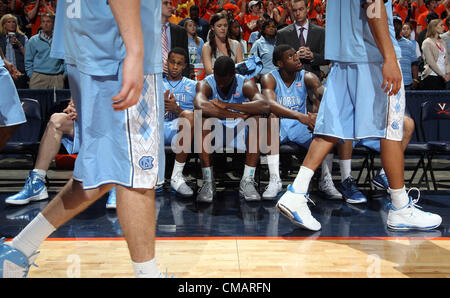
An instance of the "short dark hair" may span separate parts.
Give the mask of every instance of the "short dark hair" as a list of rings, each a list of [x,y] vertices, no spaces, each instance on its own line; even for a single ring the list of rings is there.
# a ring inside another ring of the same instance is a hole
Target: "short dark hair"
[[[282,44],[277,46],[276,46],[273,52],[273,60],[272,58],[273,65],[277,65],[278,61],[280,61],[282,57],[283,53],[291,49],[293,49],[293,47],[287,44]]]
[[[235,64],[233,60],[228,56],[222,56],[218,58],[217,58],[214,64],[214,72],[217,76],[222,77],[223,77],[235,74]]]
[[[184,49],[179,47],[175,47],[170,51],[168,55],[168,59],[170,58],[171,54],[177,54],[182,55],[185,59],[185,63],[189,63],[189,57],[187,53]]]

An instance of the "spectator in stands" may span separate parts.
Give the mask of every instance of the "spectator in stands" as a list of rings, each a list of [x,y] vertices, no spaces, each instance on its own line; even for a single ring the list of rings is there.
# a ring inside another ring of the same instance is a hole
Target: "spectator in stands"
[[[417,41],[413,38],[412,33],[414,32],[414,28],[412,27],[411,23],[407,22],[403,24],[401,35],[407,39],[411,41],[415,44],[415,49],[417,57],[421,57],[422,54],[421,51],[420,47]]]
[[[249,52],[250,51],[254,43],[260,38],[261,34],[261,29],[264,18],[260,18],[257,22],[256,29],[256,31],[252,32],[247,42],[247,46]]]
[[[41,27],[41,19],[43,15],[54,15],[56,10],[56,0],[31,0],[26,2],[25,9],[26,15],[28,20],[31,24],[31,36],[36,35]]]
[[[204,40],[196,34],[198,33],[196,23],[192,20],[189,19],[184,22],[184,27],[187,33],[188,37],[189,60],[190,64],[196,64],[201,63],[202,51],[202,49],[204,44]]]
[[[229,135],[224,129],[238,130],[233,135],[233,148],[240,150],[246,150],[246,158],[244,168],[244,173],[241,179],[239,193],[247,201],[258,201],[262,198],[256,188],[255,175],[256,167],[259,161],[260,151],[258,131],[260,117],[271,112],[267,101],[253,81],[244,79],[245,77],[236,73],[234,61],[229,57],[223,56],[216,60],[214,66],[214,75],[210,75],[197,84],[197,93],[194,99],[194,108],[202,111],[203,122],[207,121],[212,118],[219,119],[223,129],[223,136]],[[200,155],[203,177],[203,184],[197,196],[197,201],[206,202],[212,202],[215,192],[214,177],[210,155],[214,150],[206,140],[211,133],[211,128],[204,124],[202,134],[202,139],[194,142],[202,146]],[[250,120],[245,123],[254,123],[253,128],[246,132],[244,120]],[[215,147],[225,141],[216,137]],[[220,129],[218,124],[215,129]]]
[[[426,28],[423,30],[418,34],[417,41],[421,49],[422,49],[422,44],[426,37],[427,32],[427,28]],[[434,12],[430,12],[432,13],[429,13],[426,19],[426,23],[429,24],[432,20],[439,19],[439,16]]]
[[[419,69],[418,64],[418,60],[415,49],[415,42],[409,40],[404,37],[402,37],[401,33],[403,25],[401,17],[395,16],[394,15],[393,19],[396,38],[399,46],[401,50],[401,56],[400,63],[405,89],[416,89],[419,83],[419,79],[418,75]]]
[[[166,75],[167,73],[167,60],[169,51],[174,48],[177,47],[183,48],[186,52],[189,52],[188,45],[188,36],[185,28],[175,24],[170,23],[168,19],[170,18],[173,12],[172,4],[170,0],[162,0],[162,16],[161,20],[162,24],[162,34],[163,56],[163,70]],[[183,76],[190,77],[192,67],[188,67],[183,71]]]
[[[189,153],[191,152],[192,142],[194,135],[194,117],[193,108],[194,110],[193,100],[196,93],[196,86],[197,82],[182,76],[182,70],[188,66],[188,57],[186,52],[180,48],[174,48],[169,54],[168,63],[169,75],[163,78],[165,108],[164,131],[164,140],[165,146],[170,146],[175,153],[175,160],[170,182],[171,188],[176,192],[183,197],[189,197],[194,194],[193,190],[186,184],[186,180],[182,173]]]
[[[298,51],[298,53],[305,70],[312,72],[320,78],[320,66],[329,64],[324,58],[325,40],[325,31],[322,27],[311,24],[307,18],[308,8],[308,4],[307,0],[292,0],[292,9],[295,19],[295,23],[290,25],[282,30],[278,31],[277,36],[276,45],[287,44],[291,46]]]
[[[292,9],[292,4],[291,0],[282,0],[280,5],[276,7],[275,11],[275,15],[274,18],[278,25],[285,24],[292,24],[295,19]]]
[[[265,19],[274,19],[275,17],[275,13],[276,9],[275,0],[266,0],[265,3],[264,11],[264,15],[263,15]]]
[[[45,89],[49,88],[64,89],[64,83],[65,65],[63,60],[59,59],[50,58],[50,52],[53,34],[55,16],[48,14],[41,17],[41,24],[42,30],[31,38],[27,44],[25,55],[25,67],[27,74],[30,79],[30,89]]]
[[[211,30],[208,42],[204,44],[202,52],[202,60],[205,70],[206,75],[209,75],[213,73],[213,66],[217,58],[224,56],[229,56],[235,63],[239,63],[243,61],[243,57],[241,48],[239,42],[228,37],[228,20],[226,14],[222,13],[212,15],[210,22]]]
[[[194,5],[190,7],[190,13],[189,18],[184,19],[177,25],[183,26],[184,28],[184,23],[189,19],[195,22],[196,26],[197,34],[203,41],[207,40],[208,30],[209,32],[210,27],[209,22],[199,16],[200,12],[200,10],[198,6]]]
[[[272,19],[268,19],[263,22],[261,33],[261,37],[256,41],[252,47],[250,52],[255,56],[260,58],[263,63],[263,68],[258,76],[261,77],[266,74],[276,69],[276,67],[274,66],[272,57],[275,46],[277,30],[275,21]]]
[[[77,154],[79,150],[78,128],[76,123],[77,113],[72,99],[62,113],[54,113],[51,117],[40,143],[38,154],[34,168],[29,174],[23,188],[20,192],[5,199],[5,203],[11,205],[24,205],[34,201],[44,200],[48,198],[48,193],[45,184],[45,180],[50,164],[59,151],[62,143],[68,154]],[[106,206],[109,208],[115,208],[116,204],[115,191],[115,187],[110,192]]]
[[[27,36],[19,29],[17,19],[13,14],[7,14],[0,18],[0,45],[7,60],[13,64],[22,74],[18,79],[14,80],[17,89],[24,89],[28,87],[28,78],[26,74],[25,67],[24,56],[25,58],[25,48],[28,42]]]
[[[422,75],[423,85],[423,89],[428,90],[442,90],[446,88],[446,84],[450,79],[450,65],[447,58],[448,55],[447,50],[447,46],[440,37],[440,34],[444,33],[445,28],[443,21],[438,19],[430,22],[427,29],[427,34],[422,46],[422,49],[425,66]]]
[[[240,23],[242,27],[243,31],[244,39],[248,41],[251,33],[258,30],[256,29],[257,21],[263,16],[262,1],[256,1],[254,0],[250,1],[246,0],[242,0],[241,8],[241,12],[239,14],[236,18]],[[247,3],[248,5],[248,13],[247,10]]]
[[[450,65],[450,16],[449,16],[445,19],[445,23],[448,29],[446,33],[441,34],[441,38],[447,46],[447,63],[449,63]],[[446,87],[447,90],[450,90],[450,82],[447,82]]]
[[[228,36],[233,40],[239,41],[243,56],[244,58],[248,52],[248,48],[247,41],[244,40],[241,26],[238,20],[234,19],[233,18],[230,22]]]

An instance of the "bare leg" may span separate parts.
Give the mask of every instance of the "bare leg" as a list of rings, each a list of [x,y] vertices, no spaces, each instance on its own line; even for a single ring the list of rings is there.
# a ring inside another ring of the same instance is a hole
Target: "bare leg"
[[[251,125],[249,128],[249,133],[246,140],[247,151],[246,156],[245,165],[252,167],[256,167],[258,163],[260,154],[260,147],[259,143],[260,139],[259,132],[259,119],[262,118],[258,116],[254,116],[247,119],[247,122],[251,122],[255,121],[256,125],[256,126],[252,127]],[[256,137],[256,142],[255,141],[256,146],[251,146],[250,144],[250,140],[252,143],[255,139],[250,137],[250,133],[255,133]]]
[[[354,141],[348,140],[343,143],[338,142],[337,145],[337,149],[340,160],[347,160],[352,159],[353,143],[353,142]]]
[[[62,113],[57,113],[52,115],[42,138],[41,143],[39,147],[39,151],[36,162],[35,168],[43,170],[48,170],[49,165],[56,155],[60,149],[62,136],[65,134],[73,136],[74,121],[70,119],[69,115]]]
[[[319,136],[314,138],[310,146],[307,154],[302,165],[302,166],[314,171],[318,168],[327,155],[332,149],[338,140],[339,139],[327,136]]]
[[[12,126],[8,126],[2,127],[0,129],[0,149],[1,151],[8,142],[11,137],[17,130],[20,126],[21,125],[16,125]]]
[[[117,213],[122,230],[127,242],[131,258],[133,262],[140,263],[152,260],[155,256],[156,213],[155,194],[154,189],[130,189],[117,185]]]
[[[191,146],[193,138],[194,138],[194,113],[190,111],[184,111],[179,115],[179,120],[181,119],[185,119],[189,122],[190,126],[190,130],[186,131],[187,127],[183,127],[183,133],[181,134],[177,144],[182,147],[183,147],[185,139],[186,140],[190,140],[189,144],[188,145],[189,151],[186,152],[182,150],[180,153],[176,154],[175,158],[177,162],[181,163],[185,162],[187,158],[192,146]],[[185,122],[184,120],[183,123]]]
[[[404,120],[403,137],[401,142],[402,146],[402,150],[405,151],[411,139],[414,132],[415,125],[413,119],[407,116],[404,116]]]
[[[390,189],[399,189],[403,188],[404,184],[404,157],[402,145],[402,142],[397,141],[393,141],[385,139],[381,139],[380,142],[381,156],[382,164],[388,178]]]

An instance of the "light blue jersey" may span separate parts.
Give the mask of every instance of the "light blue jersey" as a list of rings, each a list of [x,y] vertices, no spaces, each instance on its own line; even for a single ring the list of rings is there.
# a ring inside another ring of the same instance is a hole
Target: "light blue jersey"
[[[86,74],[100,76],[116,75],[120,64],[126,56],[126,49],[115,18],[107,1],[71,0],[62,0],[58,2],[58,6],[56,17],[56,25],[62,24],[59,19],[63,18],[64,30],[56,30],[53,53],[57,55],[63,53],[66,63],[76,66],[78,70]],[[144,74],[162,73],[161,24],[161,1],[151,1],[141,0],[141,18],[145,49],[144,64]],[[60,42],[59,38],[64,38],[64,43]]]
[[[194,110],[193,100],[195,96],[196,92],[196,86],[197,82],[192,80],[185,77],[178,81],[168,81],[166,77],[163,79],[164,91],[170,90],[171,95],[173,93],[176,100],[177,104],[181,109],[186,110]],[[165,121],[170,121],[176,119],[178,116],[174,113],[170,112],[165,115]]]
[[[242,103],[247,101],[247,99],[243,93],[243,86],[245,81],[245,77],[239,74],[235,74],[235,79],[232,84],[233,84],[228,93],[229,94],[223,94],[223,92],[218,88],[213,73],[205,78],[205,80],[210,86],[213,92],[213,93],[209,100],[212,100],[216,98],[224,102],[231,103]]]
[[[327,22],[326,31],[325,58],[333,61],[353,63],[383,62],[383,58],[376,44],[368,24],[366,10],[363,6],[367,0],[334,0],[327,2]],[[396,52],[397,58],[401,59],[401,52],[399,47],[395,38],[395,32],[393,24],[392,4],[392,0],[388,0],[385,4],[387,12],[390,35]],[[379,13],[379,9],[375,8],[373,11],[375,4],[369,8],[371,14]]]
[[[307,90],[304,80],[305,74],[305,69],[297,72],[295,79],[290,86],[287,86],[281,77],[279,70],[275,70],[270,73],[276,81],[275,93],[277,97],[277,102],[282,105],[290,109],[306,114],[307,110],[306,106]],[[293,142],[307,149],[311,143],[312,135],[306,125],[295,119],[284,118],[280,117],[280,144],[283,144]]]
[[[278,70],[275,70],[270,73],[276,81],[277,85],[275,91],[277,98],[277,102],[282,105],[290,109],[298,111],[306,114],[306,103],[307,91],[304,80],[305,72],[304,70],[297,72],[296,77],[292,84],[288,87],[282,79],[280,74]]]

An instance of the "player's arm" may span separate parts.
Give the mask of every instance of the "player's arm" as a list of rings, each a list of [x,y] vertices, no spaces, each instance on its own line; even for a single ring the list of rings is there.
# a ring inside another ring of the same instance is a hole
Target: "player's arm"
[[[396,55],[392,41],[390,37],[389,26],[388,28],[387,12],[383,2],[383,0],[367,0],[369,1],[363,5],[367,13],[368,11],[367,18],[370,29],[378,48],[384,60],[382,69],[383,77],[383,83],[381,87],[391,96],[397,94],[401,88],[402,76],[398,63]],[[380,12],[380,14],[371,15],[369,6],[374,4],[378,6],[376,10]]]
[[[242,103],[227,103],[221,102],[222,107],[226,109],[236,110],[243,113],[250,115],[264,115],[270,113],[270,106],[265,97],[260,93],[258,88],[253,81],[247,80],[243,86],[243,95],[250,101]]]
[[[321,83],[319,79],[315,74],[310,72],[306,72],[304,81],[308,92],[309,97],[311,100],[313,104],[313,112],[317,114],[320,104],[324,91],[324,87]]]
[[[276,81],[271,74],[265,74],[262,78],[261,82],[262,88],[262,93],[267,99],[269,103],[271,112],[278,117],[281,117],[291,119],[296,119],[302,123],[306,125],[312,129],[314,127],[314,123],[309,115],[300,112],[295,110],[290,109],[280,104],[277,100],[277,96],[275,92],[276,86]]]
[[[167,111],[175,113],[176,115],[180,115],[184,110],[177,104],[176,99],[173,93],[172,92],[171,94],[169,89],[165,91],[164,95],[165,111]]]
[[[197,110],[201,110],[204,117],[213,117],[221,119],[234,118],[246,118],[246,115],[234,112],[221,108],[216,105],[208,99],[212,96],[212,90],[208,83],[204,81],[200,81],[197,85],[196,90],[196,94],[194,98],[194,108]]]
[[[143,67],[144,49],[144,45],[140,13],[140,0],[130,0],[126,1],[120,0],[109,0],[110,7],[118,25],[127,53],[123,63],[122,88],[118,94],[112,98],[114,110],[118,111],[126,109],[136,104],[140,97],[143,88],[144,76]]]

